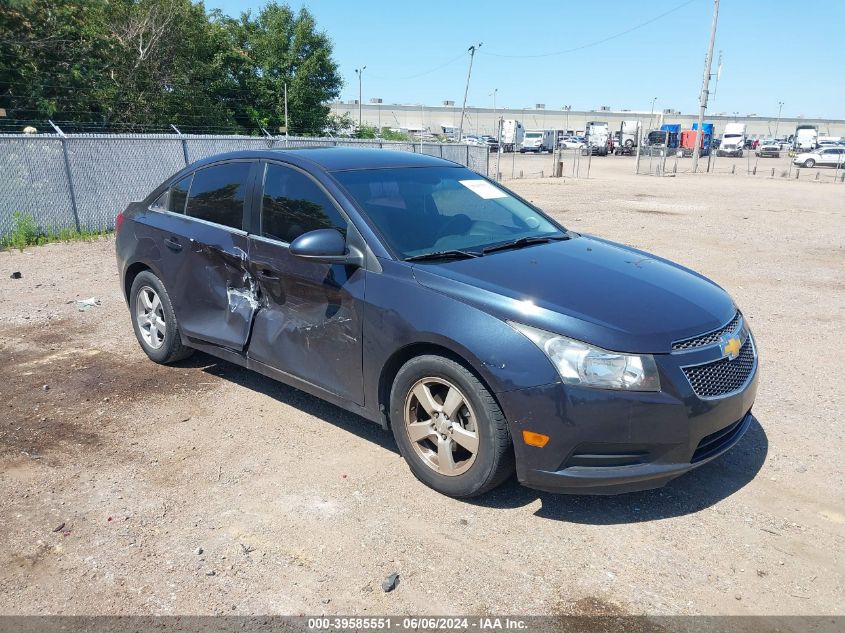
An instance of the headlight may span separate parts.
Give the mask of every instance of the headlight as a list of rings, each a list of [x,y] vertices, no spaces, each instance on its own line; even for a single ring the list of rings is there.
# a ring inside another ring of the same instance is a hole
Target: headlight
[[[660,391],[660,383],[657,368],[652,355],[631,355],[608,351],[585,343],[518,323],[509,322],[510,325],[534,342],[546,355],[557,369],[564,383],[611,389],[638,391]]]

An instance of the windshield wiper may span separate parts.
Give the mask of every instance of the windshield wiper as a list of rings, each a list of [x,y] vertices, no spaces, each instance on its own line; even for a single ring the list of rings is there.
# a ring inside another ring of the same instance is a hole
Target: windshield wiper
[[[445,250],[416,255],[405,258],[404,261],[417,261],[443,259],[456,258],[473,258],[480,257],[482,253],[471,251],[456,249]]]
[[[483,249],[482,253],[485,254],[496,251],[520,248],[530,245],[570,239],[570,235],[565,234],[550,236],[532,236],[519,238],[511,241],[489,246]]]

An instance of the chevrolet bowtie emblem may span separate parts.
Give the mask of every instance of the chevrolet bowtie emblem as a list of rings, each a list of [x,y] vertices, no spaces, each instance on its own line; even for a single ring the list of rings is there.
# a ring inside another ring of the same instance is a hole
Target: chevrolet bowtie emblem
[[[738,357],[741,347],[741,340],[735,336],[728,336],[722,338],[720,345],[722,353],[730,360],[733,360]]]

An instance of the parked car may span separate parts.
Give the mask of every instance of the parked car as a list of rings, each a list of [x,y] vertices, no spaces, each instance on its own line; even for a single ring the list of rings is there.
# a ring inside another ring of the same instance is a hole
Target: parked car
[[[487,145],[491,152],[499,152],[499,144],[496,138],[489,136],[483,136],[481,139],[483,143]]]
[[[796,155],[793,159],[793,164],[809,168],[816,166],[827,166],[841,168],[845,168],[845,147],[837,146],[831,146],[818,149],[811,152],[804,152]]]
[[[779,142],[773,139],[769,139],[761,142],[756,152],[757,157],[772,157],[779,158],[780,156],[781,147]]]
[[[585,145],[584,141],[573,137],[562,139],[559,144],[559,148],[564,149],[580,149],[586,146]]]
[[[184,168],[117,216],[115,240],[119,274],[137,341],[150,360],[172,364],[199,350],[306,391],[391,429],[402,455],[418,479],[446,495],[468,498],[496,487],[515,471],[521,483],[545,490],[575,493],[615,493],[656,487],[714,459],[735,445],[749,428],[758,380],[756,344],[745,318],[723,288],[684,267],[626,246],[571,231],[508,189],[460,165],[427,155],[371,149],[316,148],[293,150],[248,150],[210,157]],[[280,421],[281,434],[295,433]]]

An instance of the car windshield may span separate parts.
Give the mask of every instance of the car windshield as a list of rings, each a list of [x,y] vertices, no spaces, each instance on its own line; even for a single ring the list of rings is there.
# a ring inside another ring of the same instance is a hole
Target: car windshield
[[[354,170],[337,172],[333,175],[357,202],[390,246],[402,259],[444,251],[463,251],[480,252],[487,247],[523,238],[564,236],[564,231],[549,219],[508,192],[464,167],[425,167]]]

